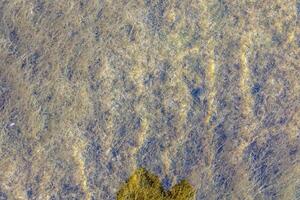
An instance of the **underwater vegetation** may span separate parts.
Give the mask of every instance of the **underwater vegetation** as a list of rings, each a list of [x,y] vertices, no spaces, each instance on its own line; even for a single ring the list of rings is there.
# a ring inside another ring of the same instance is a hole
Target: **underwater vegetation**
[[[94,200],[139,199],[253,200],[300,200],[300,14],[300,0],[79,0],[0,0],[0,200]]]
[[[183,180],[171,188],[169,191],[165,191],[158,177],[152,174],[145,169],[141,168],[136,170],[133,174],[117,193],[117,200],[175,200],[191,200],[195,199],[195,191],[191,185],[185,180]]]

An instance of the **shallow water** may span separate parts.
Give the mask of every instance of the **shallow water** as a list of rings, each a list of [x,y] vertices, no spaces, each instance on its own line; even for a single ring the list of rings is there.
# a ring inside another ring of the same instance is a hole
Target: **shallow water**
[[[121,186],[137,168],[143,167],[160,178],[165,189],[169,189],[181,180],[187,180],[196,190],[196,199],[300,199],[300,189],[299,136],[300,104],[300,51],[300,2],[296,0],[269,1],[265,0],[201,0],[193,1],[157,0],[153,1],[129,0],[116,1],[108,0],[53,1],[35,0],[1,0],[0,6],[0,199],[94,199],[107,200],[114,199]]]

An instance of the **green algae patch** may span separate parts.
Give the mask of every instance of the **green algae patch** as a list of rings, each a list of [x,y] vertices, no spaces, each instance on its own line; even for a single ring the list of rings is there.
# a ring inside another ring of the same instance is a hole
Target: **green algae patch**
[[[195,191],[191,185],[185,180],[184,180],[172,187],[169,191],[165,191],[158,177],[150,173],[146,169],[141,168],[136,170],[132,176],[126,182],[117,193],[117,200],[191,200],[195,199]]]
[[[195,199],[195,191],[193,187],[187,182],[189,181],[183,180],[177,184],[171,188],[171,189],[168,193],[168,197],[165,199],[172,200],[190,200]]]

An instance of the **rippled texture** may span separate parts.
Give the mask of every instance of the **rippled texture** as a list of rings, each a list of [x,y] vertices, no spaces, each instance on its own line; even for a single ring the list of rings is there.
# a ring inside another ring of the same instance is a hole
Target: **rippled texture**
[[[256,199],[293,199],[300,199],[300,78],[300,0],[95,0],[0,0],[0,199],[68,199],[109,200],[116,199],[117,191],[136,169],[141,167],[158,176],[166,191],[182,180],[187,180],[196,190],[196,199]]]

